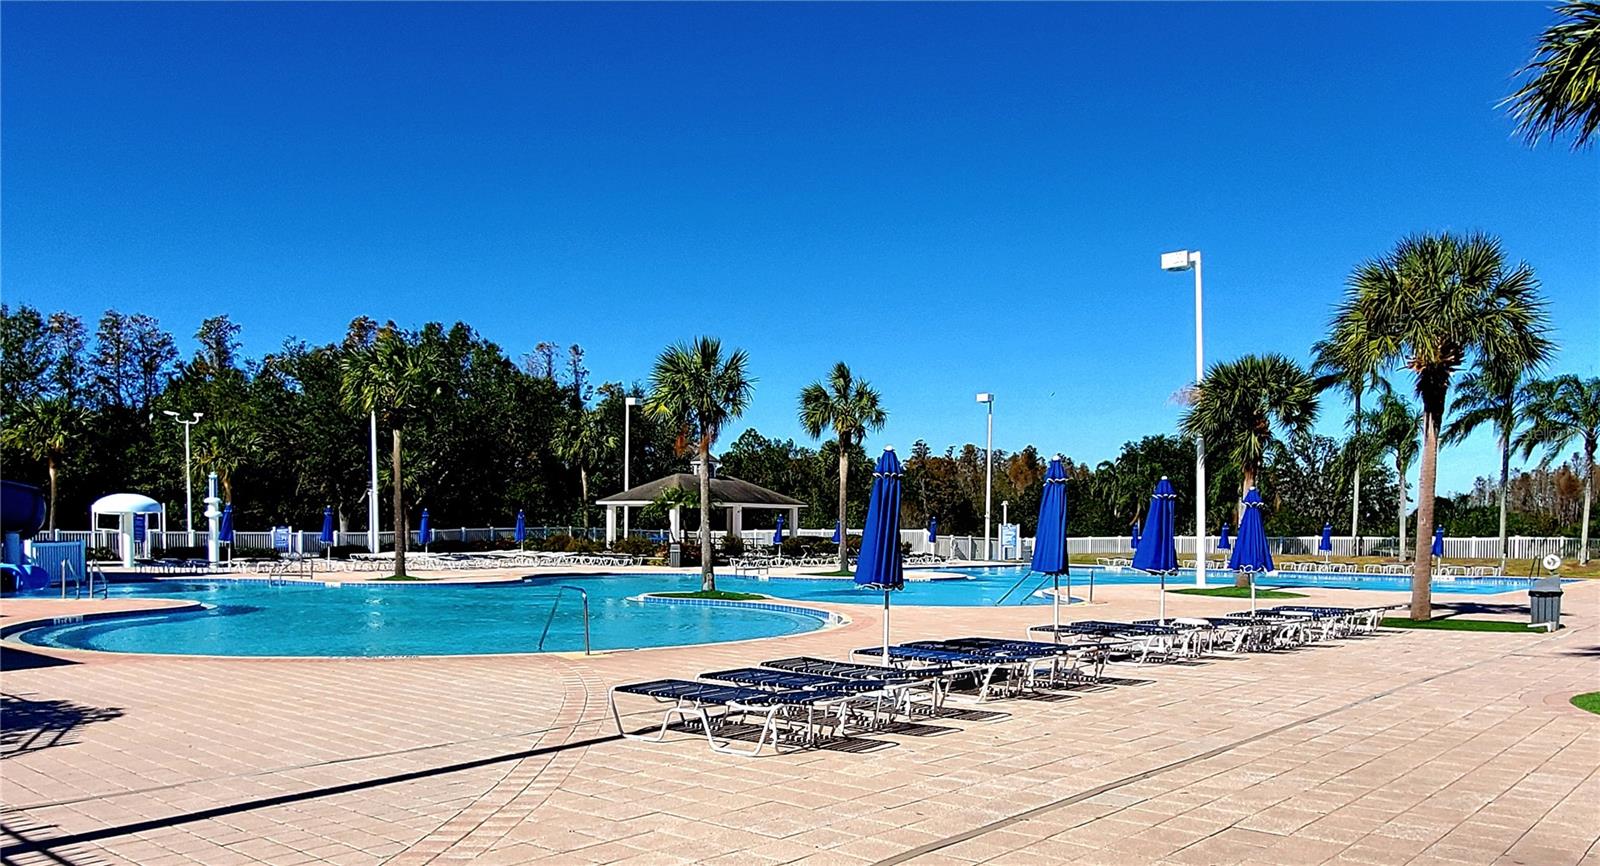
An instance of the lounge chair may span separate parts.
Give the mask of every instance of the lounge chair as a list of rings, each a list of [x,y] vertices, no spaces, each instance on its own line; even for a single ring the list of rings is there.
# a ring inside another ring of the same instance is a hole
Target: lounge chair
[[[1026,679],[1031,662],[1024,658],[997,652],[963,651],[931,648],[909,644],[888,646],[888,661],[895,664],[917,667],[930,665],[945,669],[945,675],[953,677],[972,675],[977,687],[977,701],[982,702],[988,699],[992,690],[1003,690],[1016,685]],[[851,655],[881,658],[884,654],[884,646],[873,646],[855,650]]]
[[[898,700],[892,693],[892,684],[885,681],[847,678],[758,667],[743,667],[703,673],[700,678],[770,691],[809,690],[837,693],[840,697],[835,700],[811,705],[808,709],[806,728],[808,742],[815,739],[817,711],[832,713],[836,718],[834,729],[837,735],[843,736],[852,721],[862,728],[880,727],[886,708],[892,720]]]
[[[851,693],[818,688],[772,691],[739,686],[671,679],[614,686],[610,695],[611,709],[619,734],[628,739],[661,743],[674,719],[699,724],[712,751],[755,757],[770,740],[774,751],[781,751],[784,741],[797,739],[807,745],[814,743],[816,714],[819,708],[826,709],[855,696]],[[666,705],[660,728],[653,734],[630,733],[624,728],[617,702],[618,694],[644,696]],[[742,749],[733,747],[729,739],[717,736],[715,731],[736,715],[742,720],[752,715],[762,720],[754,748]],[[804,709],[807,715],[807,725],[797,729],[791,722],[790,711]],[[779,731],[786,727],[788,736]]]
[[[929,692],[928,709],[937,710],[941,705],[948,685],[947,668],[935,665],[922,666],[914,669],[909,668],[846,662],[803,656],[761,662],[763,667],[795,672],[885,683],[890,687],[900,689],[905,699],[905,708],[909,712],[915,709],[914,693],[923,689]]]

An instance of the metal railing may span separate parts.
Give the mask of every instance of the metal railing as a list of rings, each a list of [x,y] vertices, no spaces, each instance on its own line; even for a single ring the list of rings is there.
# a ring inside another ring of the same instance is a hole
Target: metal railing
[[[581,596],[583,609],[584,655],[591,655],[590,640],[590,619],[589,602],[587,592],[583,588],[571,585],[560,585],[552,605],[537,646],[537,651],[542,651],[556,612],[564,592],[570,590],[576,592]]]

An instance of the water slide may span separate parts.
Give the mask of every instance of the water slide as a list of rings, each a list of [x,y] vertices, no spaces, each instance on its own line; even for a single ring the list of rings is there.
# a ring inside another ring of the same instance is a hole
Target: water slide
[[[41,589],[49,585],[49,574],[42,568],[30,562],[23,551],[22,542],[31,539],[43,527],[46,516],[46,498],[40,487],[8,480],[0,480],[0,530],[4,539],[3,554],[0,554],[0,582],[7,591],[25,591]]]

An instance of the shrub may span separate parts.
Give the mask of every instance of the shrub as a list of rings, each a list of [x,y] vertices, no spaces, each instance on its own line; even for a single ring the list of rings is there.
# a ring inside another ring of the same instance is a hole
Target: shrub
[[[86,554],[89,561],[118,561],[120,558],[115,551],[108,547],[99,546],[88,548]]]
[[[611,548],[616,552],[629,555],[653,557],[663,555],[663,546],[646,537],[636,536],[629,536],[618,539]]]
[[[743,556],[745,551],[745,544],[742,538],[737,535],[730,533],[723,536],[721,540],[720,551],[722,557],[729,560]]]

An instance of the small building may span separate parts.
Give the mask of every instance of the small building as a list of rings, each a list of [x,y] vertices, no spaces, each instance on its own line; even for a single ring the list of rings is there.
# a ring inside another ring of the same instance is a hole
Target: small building
[[[716,474],[716,461],[712,460],[710,485],[713,509],[726,510],[728,531],[736,535],[743,530],[743,513],[749,509],[775,510],[787,513],[786,523],[791,533],[799,524],[799,510],[807,506],[801,501],[750,482]],[[691,467],[691,472],[672,474],[597,500],[596,504],[605,507],[607,544],[613,544],[616,539],[619,512],[624,508],[643,508],[656,502],[666,490],[676,489],[687,491],[697,495],[699,491],[698,460]],[[669,513],[671,537],[675,540],[681,536],[682,520],[680,507],[674,506]]]

